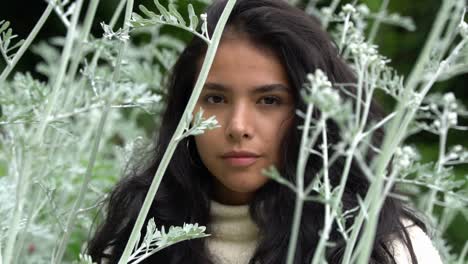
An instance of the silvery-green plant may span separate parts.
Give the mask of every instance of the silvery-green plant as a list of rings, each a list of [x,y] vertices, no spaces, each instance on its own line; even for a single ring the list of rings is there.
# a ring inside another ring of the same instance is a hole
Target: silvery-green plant
[[[107,199],[107,192],[117,178],[131,168],[122,165],[145,159],[144,154],[148,144],[138,123],[139,109],[156,116],[156,122],[164,103],[163,77],[172,66],[184,45],[180,40],[160,33],[161,25],[178,27],[203,39],[208,45],[207,55],[189,103],[152,185],[120,263],[137,263],[150,253],[176,242],[207,236],[196,224],[169,228],[170,232],[155,229],[154,222],[148,221],[146,236],[140,240],[149,202],[153,199],[176,144],[185,136],[198,134],[218,126],[215,117],[204,118],[202,110],[194,114],[194,106],[205,80],[223,28],[223,19],[212,36],[207,35],[205,15],[197,15],[192,4],[179,9],[188,11],[189,18],[184,18],[171,0],[167,8],[155,0],[155,8],[140,7],[141,14],[132,13],[133,0],[119,0],[110,21],[101,22],[103,37],[91,36],[90,31],[99,1],[91,0],[81,27],[78,18],[84,1],[49,0],[47,7],[29,36],[19,45],[2,45],[7,64],[0,76],[0,175],[0,194],[2,198],[0,228],[0,259],[5,263],[66,263],[77,258],[77,252],[66,255],[66,248],[79,246],[85,238],[82,234],[91,227],[92,215]],[[466,191],[461,188],[465,180],[454,180],[452,167],[467,162],[468,151],[461,145],[447,146],[448,130],[466,130],[457,120],[467,115],[466,108],[452,94],[426,95],[435,83],[465,73],[468,65],[465,54],[468,30],[463,18],[464,1],[450,0],[443,2],[433,28],[413,71],[407,79],[388,66],[389,60],[381,55],[373,41],[382,22],[414,31],[414,23],[408,18],[387,12],[388,1],[384,0],[378,12],[373,13],[364,5],[340,5],[340,0],[333,0],[329,6],[318,8],[317,1],[309,1],[305,11],[321,17],[323,26],[331,31],[341,53],[355,71],[358,79],[355,95],[350,95],[345,84],[331,84],[321,70],[309,74],[301,98],[308,104],[307,113],[297,112],[304,120],[302,141],[295,184],[284,180],[274,167],[265,170],[265,175],[297,192],[297,199],[288,260],[293,258],[302,203],[311,200],[323,203],[325,208],[324,228],[312,263],[323,263],[331,226],[335,221],[347,244],[344,263],[367,263],[378,211],[385,195],[396,195],[389,191],[392,184],[404,184],[420,194],[416,205],[430,216],[436,230],[435,242],[445,261],[463,263],[468,249],[468,242],[459,256],[452,254],[442,235],[459,211],[468,219]],[[32,49],[44,59],[35,69],[49,79],[45,82],[40,82],[27,73],[18,73],[6,80],[53,10],[67,30],[67,36],[35,45]],[[360,206],[344,212],[340,201],[352,159],[357,161],[372,184],[368,197],[360,197]],[[436,163],[422,163],[414,146],[403,144],[407,137],[423,129],[439,136],[439,157]],[[397,108],[378,123],[368,125],[366,121],[371,99],[375,91],[380,89],[398,103]],[[324,166],[312,183],[305,185],[302,178],[305,163],[310,155],[320,156]],[[331,186],[327,171],[340,156],[347,161],[339,186]],[[331,147],[327,141],[327,120],[335,120],[343,134],[343,142]],[[372,145],[370,139],[375,130],[385,126],[388,138],[380,149]],[[367,151],[379,151],[379,157],[372,165],[363,161]],[[136,45],[129,40],[132,34],[149,36],[149,42]],[[78,263],[91,263],[89,256],[81,255]],[[311,114],[315,108],[323,114],[316,121]],[[442,206],[443,213],[438,218],[434,211],[434,206]],[[356,224],[348,228],[346,220],[356,216]],[[230,1],[222,19],[226,18],[235,1]],[[119,28],[115,23],[124,12],[124,24]],[[116,140],[128,143],[123,147],[115,147]],[[312,148],[319,139],[323,142],[318,150]],[[364,32],[370,25],[372,29],[367,37]],[[364,239],[357,240],[359,231]],[[334,147],[333,156],[328,152]],[[8,27],[4,21],[0,27]]]
[[[206,120],[203,116],[204,111],[201,107],[194,117],[191,114],[187,116],[186,124],[185,125],[186,127],[184,133],[176,140],[180,140],[186,137],[190,136],[194,136],[202,134],[207,130],[211,130],[220,127],[220,126],[217,121],[215,116],[212,116]],[[192,122],[192,127],[189,129],[187,124],[191,124]]]
[[[340,50],[352,65],[358,77],[357,92],[351,96],[355,102],[353,112],[344,123],[337,120],[342,133],[345,147],[341,153],[346,161],[340,184],[332,190],[328,182],[327,175],[328,166],[333,159],[328,157],[325,121],[330,110],[328,101],[332,98],[339,104],[338,94],[331,96],[328,87],[322,88],[323,92],[313,94],[317,97],[322,97],[320,103],[305,99],[309,106],[304,118],[303,134],[299,156],[296,186],[271,171],[266,171],[266,175],[296,191],[297,195],[296,206],[288,256],[288,263],[292,263],[295,249],[295,245],[303,202],[308,198],[309,190],[314,190],[319,196],[315,201],[323,201],[325,208],[324,228],[312,262],[319,263],[325,261],[323,255],[331,225],[337,215],[342,215],[340,208],[341,197],[349,170],[350,161],[355,157],[371,182],[371,186],[366,197],[362,197],[355,224],[347,231],[342,232],[347,243],[343,263],[367,263],[370,256],[378,213],[386,196],[390,194],[391,186],[403,175],[408,175],[404,172],[414,166],[417,155],[415,150],[409,147],[398,148],[405,138],[408,126],[420,108],[422,100],[438,78],[452,62],[465,58],[458,53],[466,47],[465,23],[461,14],[461,1],[452,1],[451,4],[455,10],[444,10],[457,14],[458,25],[461,39],[445,60],[432,62],[439,65],[430,73],[431,77],[429,81],[422,82],[421,88],[416,91],[415,80],[405,86],[388,66],[388,60],[378,54],[377,47],[367,42],[362,29],[357,26],[364,25],[361,12],[368,15],[368,9],[361,7],[357,9],[348,4],[343,7],[337,19],[343,21],[344,25],[338,28],[338,41]],[[399,105],[396,111],[387,116],[382,122],[369,129],[365,128],[372,96],[376,89],[381,88],[394,97]],[[360,144],[370,144],[364,140],[377,128],[389,122],[386,139],[381,149],[373,148],[380,153],[374,164],[365,164],[362,158],[365,153],[360,153]],[[323,170],[304,193],[303,181],[300,176],[309,152],[322,158],[323,162]],[[457,112],[444,111],[444,129],[437,134],[442,134],[437,172],[442,170],[447,132],[450,126],[456,126]],[[443,181],[452,183],[442,192],[448,197],[460,197],[466,207],[466,194],[458,189],[465,182],[453,181],[453,175],[446,173]],[[327,83],[319,70],[309,80],[313,87],[320,87]],[[321,130],[323,135],[322,152],[310,151],[310,142],[316,142]],[[441,191],[440,187],[436,189],[430,188],[427,213],[431,214],[437,192]],[[311,116],[313,107],[317,107],[322,113],[321,120],[313,120]],[[327,17],[330,13],[327,7],[322,17]],[[313,133],[308,137],[309,126],[313,127]],[[391,174],[387,175],[387,166],[391,166]],[[451,102],[447,104],[454,108],[453,96]],[[362,237],[358,244],[357,237],[362,232]],[[389,164],[391,156],[395,162]],[[440,128],[442,121],[436,121]],[[381,76],[387,77],[382,82]],[[364,220],[368,223],[363,227]],[[388,79],[392,82],[383,82]],[[423,57],[422,61],[429,59]],[[448,28],[449,32],[454,29]],[[334,197],[330,196],[335,192]]]
[[[13,35],[13,31],[10,27],[9,29],[10,23],[7,21],[2,20],[1,22],[0,20],[0,54],[1,52],[3,58],[7,64],[10,64],[15,54],[14,55],[13,51],[21,46],[24,42],[24,40],[21,40],[17,42],[13,44],[13,41],[17,36],[18,35]],[[11,46],[9,45],[14,44]]]
[[[132,250],[138,242],[138,237],[156,193],[165,171],[178,143],[184,134],[184,131],[195,131],[199,134],[204,128],[216,128],[216,122],[210,118],[204,123],[201,118],[202,114],[197,114],[198,118],[195,118],[195,124],[204,127],[188,129],[190,124],[187,120],[192,121],[192,113],[207,77],[223,32],[224,27],[235,4],[235,0],[229,0],[225,8],[211,37],[207,35],[206,22],[206,14],[200,15],[205,22],[202,26],[202,33],[206,35],[206,38],[201,37],[208,45],[207,51],[201,68],[200,73],[181,119],[163,156],[144,201],[141,209],[131,233],[129,239],[120,259],[118,263],[127,263]],[[170,13],[155,0],[156,7],[162,12],[166,21],[170,20],[174,23],[182,23],[180,14]],[[133,22],[133,25],[145,26],[144,22],[138,22],[138,15]],[[189,11],[191,18],[193,13]],[[185,133],[186,137],[191,133]],[[163,19],[160,15],[159,20]]]
[[[172,245],[185,240],[192,239],[207,237],[208,235],[204,233],[206,228],[197,224],[185,224],[181,227],[177,227],[171,226],[166,233],[164,226],[159,231],[157,228],[155,222],[152,217],[148,222],[145,236],[142,241],[140,246],[134,249],[132,254],[127,261],[131,263],[135,264],[140,262],[161,250]]]
[[[2,132],[2,161],[8,160],[12,165],[8,166],[8,177],[2,182],[2,186],[16,185],[13,193],[15,198],[4,205],[8,209],[5,215],[11,224],[2,223],[1,259],[6,263],[12,263],[28,261],[61,263],[72,232],[72,228],[89,229],[91,221],[88,213],[101,205],[106,197],[103,188],[111,185],[112,179],[95,179],[90,183],[90,176],[98,170],[107,170],[110,175],[117,175],[119,168],[104,156],[115,153],[108,143],[116,134],[116,129],[106,124],[106,119],[113,123],[119,123],[119,137],[123,137],[127,143],[135,134],[135,118],[129,120],[123,119],[122,112],[110,112],[109,109],[141,107],[159,102],[160,96],[151,92],[145,82],[138,83],[120,78],[121,49],[114,52],[107,53],[105,38],[101,41],[85,42],[78,41],[75,34],[69,34],[65,40],[59,38],[57,45],[64,47],[62,54],[54,47],[44,44],[40,54],[46,57],[51,53],[60,59],[62,66],[58,67],[56,62],[45,60],[49,63],[40,65],[43,71],[49,78],[50,83],[42,83],[35,80],[28,74],[16,74],[12,82],[4,82],[11,70],[20,51],[14,57],[12,61],[2,73],[2,114],[1,118]],[[91,1],[81,34],[88,36],[97,1]],[[74,81],[76,66],[88,54],[93,55],[93,59],[84,70],[80,80]],[[69,33],[76,30],[77,19],[82,1],[74,1],[75,7],[68,25]],[[100,162],[94,166],[98,158],[99,142],[101,138],[109,146],[101,151]],[[70,53],[72,45],[83,52],[76,57],[71,58]],[[45,13],[48,17],[50,7],[54,7],[55,1],[50,1]],[[96,71],[98,61],[110,62]],[[116,13],[110,24],[114,24],[121,11],[118,7]],[[80,192],[76,193],[77,182],[83,183]],[[72,92],[61,90],[62,84],[68,86]],[[20,50],[31,43],[26,41]],[[71,61],[68,73],[65,66]],[[37,26],[31,34],[37,34]],[[65,99],[67,95],[74,101]],[[108,78],[113,76],[113,82]]]
[[[169,25],[181,28],[190,32],[199,37],[209,44],[210,40],[210,36],[208,35],[206,22],[207,18],[206,14],[201,14],[199,18],[195,13],[193,6],[189,3],[187,7],[189,16],[189,22],[186,22],[183,17],[175,7],[174,4],[170,3],[167,9],[156,0],[155,4],[161,15],[157,15],[157,14],[153,12],[148,10],[145,6],[141,5],[139,7],[141,11],[145,14],[147,18],[144,18],[136,13],[133,14],[131,22],[134,27],[138,27],[154,25],[158,24]],[[197,32],[197,28],[200,20],[202,21],[201,32]]]

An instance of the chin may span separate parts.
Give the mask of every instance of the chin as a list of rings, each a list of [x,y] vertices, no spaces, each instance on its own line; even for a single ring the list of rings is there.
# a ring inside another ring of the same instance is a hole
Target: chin
[[[266,184],[266,182],[261,182],[263,183],[248,185],[241,185],[241,186],[234,184],[224,185],[227,187],[232,191],[240,193],[251,193],[255,192]]]

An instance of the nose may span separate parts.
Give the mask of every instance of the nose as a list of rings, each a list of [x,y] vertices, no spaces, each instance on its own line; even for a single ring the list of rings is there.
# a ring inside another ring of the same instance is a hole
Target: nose
[[[238,104],[232,108],[230,115],[228,117],[226,127],[226,135],[228,139],[237,142],[248,139],[251,139],[253,136],[253,116],[251,112],[245,104]]]

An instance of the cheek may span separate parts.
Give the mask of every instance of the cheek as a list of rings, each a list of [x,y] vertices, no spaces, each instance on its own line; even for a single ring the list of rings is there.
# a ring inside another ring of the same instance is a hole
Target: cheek
[[[270,122],[266,125],[270,128],[265,131],[268,131],[268,140],[271,145],[277,148],[279,148],[280,143],[284,140],[287,133],[291,128],[293,124],[293,120],[294,116],[293,115],[289,115],[287,116],[282,116],[278,117],[276,122]]]
[[[283,161],[284,162],[283,158],[284,154],[282,152],[287,151],[283,149],[281,149],[282,144],[285,140],[289,140],[285,137],[288,137],[288,132],[292,129],[294,116],[287,118],[280,123],[276,125],[275,130],[274,129],[275,133],[269,138],[272,139],[271,142],[267,142],[271,147],[270,151],[275,154],[272,157],[272,162],[278,168],[282,168],[284,165]]]
[[[215,129],[213,130],[207,130],[202,134],[198,135],[194,137],[195,141],[196,148],[202,160],[205,164],[215,157],[217,154],[215,148],[212,147],[215,146],[221,146],[222,142],[220,142],[219,135],[219,129]]]
[[[195,136],[195,139],[196,147],[201,157],[207,150],[205,149],[206,147],[208,142],[208,138],[206,132],[203,134]]]

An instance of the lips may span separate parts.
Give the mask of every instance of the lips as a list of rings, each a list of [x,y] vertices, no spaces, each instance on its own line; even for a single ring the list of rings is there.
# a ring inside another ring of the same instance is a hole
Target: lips
[[[223,155],[222,156],[223,160],[227,163],[232,166],[239,166],[243,167],[244,166],[248,166],[256,162],[256,161],[259,157],[259,155],[253,152],[245,151],[230,151],[232,152],[228,152]]]
[[[235,158],[258,157],[259,155],[253,152],[247,151],[231,151],[222,155],[223,158]]]

